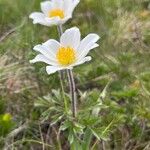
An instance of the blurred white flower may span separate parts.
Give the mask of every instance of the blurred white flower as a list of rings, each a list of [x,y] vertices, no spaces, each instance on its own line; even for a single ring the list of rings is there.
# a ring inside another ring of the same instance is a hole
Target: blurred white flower
[[[34,12],[28,17],[32,19],[34,24],[39,24],[47,26],[49,26],[63,24],[72,17],[72,13],[73,13],[75,7],[76,7],[80,0],[50,0],[41,3],[41,8],[42,12]]]
[[[96,42],[99,40],[99,36],[96,34],[92,33],[88,35],[82,40],[80,39],[81,35],[79,30],[76,26],[65,31],[62,35],[60,39],[60,43],[55,40],[51,39],[46,42],[42,44],[36,45],[34,48],[34,50],[39,52],[40,54],[37,55],[34,59],[30,61],[31,63],[40,62],[44,62],[50,66],[45,67],[47,72],[49,74],[55,73],[57,71],[67,69],[71,69],[75,66],[79,65],[91,60],[91,56],[87,56],[87,55],[91,49],[93,49],[99,46]]]

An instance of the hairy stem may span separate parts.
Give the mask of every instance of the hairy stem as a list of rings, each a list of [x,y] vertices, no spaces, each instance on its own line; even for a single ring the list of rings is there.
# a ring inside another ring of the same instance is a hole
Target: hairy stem
[[[62,25],[58,25],[57,28],[59,35],[60,38],[63,33],[63,30]]]
[[[73,117],[76,118],[77,106],[76,90],[76,89],[73,75],[72,70],[68,69],[67,71],[69,83],[71,96],[72,104],[72,109]]]
[[[63,95],[62,95],[64,100],[65,110],[67,113],[67,103],[64,92],[63,79],[64,81],[64,71],[62,70],[63,71],[59,71],[59,74],[61,86]],[[58,33],[59,35],[59,39],[63,33],[63,30],[62,25],[58,25],[57,28]]]
[[[63,33],[63,30],[62,25],[58,25],[57,28],[58,33],[59,35],[59,39]],[[64,77],[64,71],[59,71],[60,76],[60,80],[63,81]]]
[[[64,102],[65,111],[67,114],[68,110],[67,101],[65,95],[64,87],[63,84],[63,80],[60,80],[61,87],[62,91],[62,95]]]

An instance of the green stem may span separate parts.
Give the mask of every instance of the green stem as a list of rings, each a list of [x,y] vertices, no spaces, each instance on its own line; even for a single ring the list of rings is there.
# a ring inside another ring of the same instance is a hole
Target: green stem
[[[63,33],[63,30],[62,25],[58,25],[57,28],[59,35],[60,38]]]
[[[64,100],[65,112],[67,113],[68,110],[66,96],[65,98],[65,93],[63,84],[64,76],[64,72],[63,71],[59,71],[60,82],[62,91],[62,95]],[[57,28],[59,36],[59,39],[63,33],[63,30],[62,25],[58,25]]]
[[[67,114],[68,110],[67,101],[65,94],[64,88],[62,80],[60,80],[61,87],[62,91],[63,100],[64,100],[65,111]]]
[[[58,33],[59,35],[59,39],[63,33],[63,30],[62,25],[58,25],[57,28]],[[64,80],[64,71],[62,70],[63,71],[59,71],[60,76],[60,80]]]
[[[72,104],[72,108],[73,118],[76,118],[77,110],[77,102],[76,93],[76,89],[73,75],[72,70],[68,69],[67,72],[70,89],[71,97]]]

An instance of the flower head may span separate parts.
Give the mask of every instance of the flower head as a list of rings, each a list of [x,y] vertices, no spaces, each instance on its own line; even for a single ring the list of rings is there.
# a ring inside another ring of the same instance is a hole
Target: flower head
[[[79,39],[81,38],[81,35],[79,30],[76,26],[65,31],[62,35],[60,39],[60,43],[55,40],[51,39],[46,42],[42,44],[36,45],[34,48],[34,50],[39,52],[40,54],[37,55],[34,59],[30,61],[31,63],[40,62],[44,62],[49,65],[46,68],[47,73],[50,74],[51,74],[59,70],[70,69],[71,69],[75,66],[82,64],[87,61],[91,61],[91,57],[87,55],[91,49],[93,49],[99,46],[96,42],[99,40],[99,36],[96,34],[90,33],[92,34],[87,35],[83,40]]]
[[[71,18],[72,18],[72,14],[75,7],[76,7],[80,0],[50,0],[41,3],[41,8],[42,12],[34,12],[28,17],[32,19],[34,24],[39,24],[47,26],[49,26],[63,24],[68,20]]]

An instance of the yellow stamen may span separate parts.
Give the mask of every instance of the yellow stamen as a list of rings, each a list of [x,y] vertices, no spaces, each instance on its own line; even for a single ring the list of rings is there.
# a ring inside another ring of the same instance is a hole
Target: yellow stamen
[[[57,54],[56,55],[58,61],[60,65],[65,66],[69,65],[75,62],[76,58],[76,54],[74,49],[70,47],[60,47],[58,50]]]
[[[48,15],[50,18],[53,17],[60,17],[62,20],[64,17],[64,11],[60,9],[52,9],[54,10],[50,10],[48,14]]]

